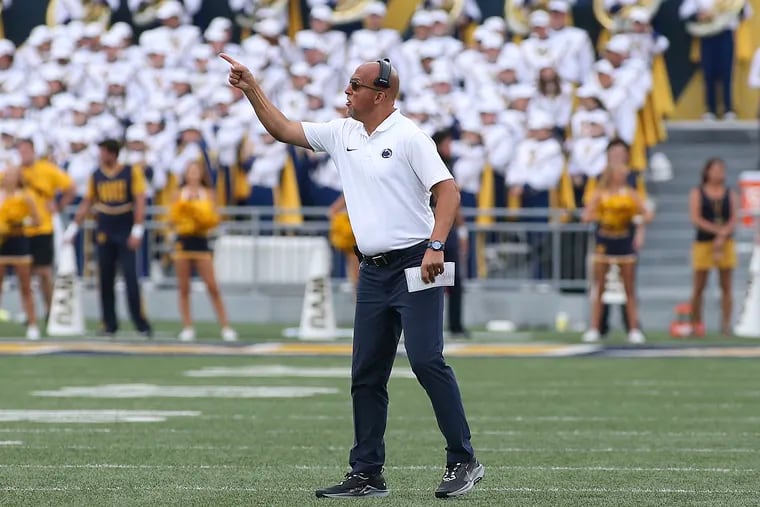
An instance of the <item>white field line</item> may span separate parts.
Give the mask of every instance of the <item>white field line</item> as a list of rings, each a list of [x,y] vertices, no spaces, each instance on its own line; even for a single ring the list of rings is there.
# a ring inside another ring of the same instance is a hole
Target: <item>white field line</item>
[[[477,452],[514,453],[554,453],[573,454],[596,453],[683,453],[706,454],[745,454],[760,453],[760,449],[750,448],[657,448],[640,447],[642,448],[621,448],[617,447],[599,448],[527,448],[511,447],[495,448],[479,447]]]
[[[488,487],[478,486],[475,491],[509,493],[559,493],[566,494],[589,493],[603,494],[672,495],[756,495],[758,490],[722,489],[694,489],[672,488],[561,488],[503,487]],[[19,492],[28,493],[41,492],[45,493],[58,492],[64,493],[71,492],[150,492],[173,491],[206,492],[221,493],[232,492],[261,492],[282,494],[282,488],[227,487],[173,485],[155,487],[87,487],[71,486],[49,487],[0,487],[0,492]],[[391,492],[412,493],[430,493],[430,488],[392,488]],[[295,488],[289,487],[287,491],[302,493],[313,493],[314,488]]]
[[[23,445],[23,441],[15,440],[6,440],[4,441],[0,441],[0,446],[19,446]]]
[[[0,428],[0,433],[110,433],[112,429],[106,428],[70,428],[52,427],[50,428]]]
[[[566,472],[657,472],[731,474],[758,473],[760,469],[752,468],[694,467],[640,467],[618,466],[554,466],[532,465],[498,465],[486,467],[490,470],[515,471]],[[130,464],[108,463],[85,463],[83,464],[0,464],[0,469],[82,469],[105,470],[115,469],[138,470],[248,470],[259,467],[253,463],[249,466],[231,465],[189,464],[178,465],[170,464]],[[431,471],[443,470],[441,465],[391,465],[384,468],[392,470],[412,471],[416,470]],[[271,468],[292,468],[298,470],[334,470],[340,467],[321,465],[282,464]]]

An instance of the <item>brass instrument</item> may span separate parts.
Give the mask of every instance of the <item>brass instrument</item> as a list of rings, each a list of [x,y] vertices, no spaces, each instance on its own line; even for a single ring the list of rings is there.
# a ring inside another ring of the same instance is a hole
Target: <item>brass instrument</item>
[[[662,0],[639,0],[634,4],[626,5],[613,15],[606,9],[604,0],[593,0],[593,9],[595,16],[601,25],[612,33],[618,33],[630,29],[630,22],[628,18],[629,11],[634,8],[644,8],[650,13],[650,19],[656,14],[660,7]]]
[[[273,12],[277,12],[283,15],[287,15],[288,0],[248,0],[252,8],[245,11],[236,13],[234,17],[235,22],[241,27],[249,30],[253,30],[255,25],[261,19],[258,15],[258,9],[265,9]]]
[[[137,10],[133,14],[133,22],[138,26],[145,26],[150,25],[157,21],[157,15],[159,8],[168,0],[143,0]]]
[[[339,0],[334,8],[332,22],[335,24],[341,24],[360,21],[364,18],[364,12],[367,5],[372,0]],[[463,11],[465,0],[438,0],[439,8],[447,12],[449,16],[449,21],[452,25]]]
[[[82,0],[82,6],[84,11],[84,15],[81,21],[88,23],[98,23],[107,28],[110,24],[111,12],[110,8],[105,0]],[[57,0],[50,0],[46,12],[46,24],[49,26],[54,26],[58,24],[56,18]],[[2,11],[2,3],[0,0],[0,11]]]
[[[708,37],[719,33],[727,29],[732,22],[737,19],[745,5],[745,0],[717,0],[710,19],[703,21],[690,22],[686,23],[686,29],[688,33],[694,37]]]
[[[520,4],[514,0],[505,0],[504,17],[510,32],[516,35],[524,37],[530,35],[530,30],[529,17],[532,11],[539,10],[544,10],[548,12],[548,0],[540,0],[529,6],[524,3]]]

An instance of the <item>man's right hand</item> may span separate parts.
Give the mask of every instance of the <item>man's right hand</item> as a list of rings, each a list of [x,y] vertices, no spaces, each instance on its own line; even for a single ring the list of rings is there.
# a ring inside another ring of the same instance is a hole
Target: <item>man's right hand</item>
[[[231,65],[228,80],[229,84],[245,92],[253,89],[255,82],[253,75],[247,67],[234,59],[230,56],[224,53],[220,53],[219,56]]]

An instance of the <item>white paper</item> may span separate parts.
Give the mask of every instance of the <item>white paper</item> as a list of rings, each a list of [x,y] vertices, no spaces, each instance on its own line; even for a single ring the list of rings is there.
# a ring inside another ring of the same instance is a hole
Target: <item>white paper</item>
[[[426,283],[422,280],[421,268],[420,266],[405,268],[406,281],[407,279],[408,292],[415,292],[435,287],[450,286],[454,286],[455,262],[444,262],[444,273],[436,276],[434,282]]]

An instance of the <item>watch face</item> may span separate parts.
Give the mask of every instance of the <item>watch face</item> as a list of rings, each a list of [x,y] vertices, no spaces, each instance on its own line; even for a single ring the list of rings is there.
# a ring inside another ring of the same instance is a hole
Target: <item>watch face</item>
[[[439,251],[443,249],[443,243],[437,240],[430,242],[430,248],[434,250],[435,251]]]

